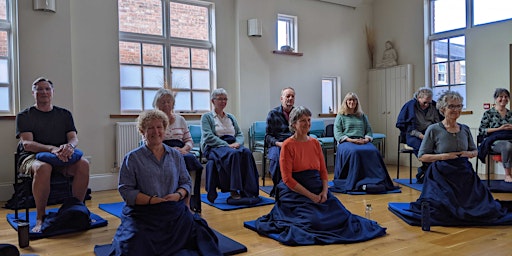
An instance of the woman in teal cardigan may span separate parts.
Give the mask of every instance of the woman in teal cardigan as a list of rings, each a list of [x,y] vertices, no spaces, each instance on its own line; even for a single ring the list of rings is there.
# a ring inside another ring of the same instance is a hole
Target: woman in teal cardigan
[[[335,139],[338,144],[336,154],[334,182],[334,191],[345,193],[363,192],[370,193],[384,193],[398,189],[393,183],[388,173],[380,153],[377,149],[371,142],[373,139],[373,133],[367,117],[360,106],[358,97],[355,93],[349,92],[345,97],[334,124],[334,133]]]
[[[258,203],[260,199],[259,194],[258,171],[251,151],[243,146],[244,140],[243,134],[234,116],[223,111],[227,104],[228,96],[225,88],[214,89],[211,95],[211,101],[214,107],[213,111],[203,114],[201,118],[202,130],[201,144],[206,157],[208,160],[206,167],[206,189],[208,193],[207,199],[213,204],[217,196],[216,188],[220,188],[222,192],[230,192],[230,196],[227,201],[228,204],[251,204]]]

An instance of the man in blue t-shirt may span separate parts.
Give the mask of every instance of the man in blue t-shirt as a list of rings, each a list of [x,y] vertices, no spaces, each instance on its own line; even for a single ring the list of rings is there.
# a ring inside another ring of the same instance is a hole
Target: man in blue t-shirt
[[[41,76],[32,83],[32,93],[35,100],[35,104],[17,114],[16,119],[16,136],[20,141],[18,151],[20,155],[19,162],[19,171],[33,176],[33,180],[32,189],[37,212],[36,224],[32,230],[34,232],[40,232],[43,219],[50,191],[50,181],[52,168],[66,176],[73,176],[72,193],[78,200],[83,201],[86,195],[89,181],[89,164],[87,160],[81,157],[74,163],[69,162],[73,156],[78,142],[77,131],[75,127],[72,115],[68,110],[53,105],[52,101],[54,89],[51,81]],[[65,163],[61,166],[52,166],[51,164],[36,159],[36,154],[41,152],[48,152],[56,156],[56,160]]]

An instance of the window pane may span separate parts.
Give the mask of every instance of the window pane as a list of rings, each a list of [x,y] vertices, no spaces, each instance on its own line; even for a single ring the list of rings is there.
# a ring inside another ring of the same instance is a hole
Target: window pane
[[[121,86],[124,87],[142,87],[141,82],[141,71],[139,66],[138,66],[121,65],[120,70],[120,78]]]
[[[433,32],[437,33],[456,29],[465,28],[466,27],[465,2],[467,0],[432,0],[433,4]]]
[[[191,88],[190,83],[190,72],[189,70],[179,69],[172,69],[172,88],[189,89]]]
[[[119,26],[119,32],[130,32],[144,34],[159,35],[163,35],[162,2],[162,0],[118,0]]]
[[[163,66],[163,47],[162,45],[148,44],[143,44],[143,63],[146,65],[150,65]]]
[[[177,92],[175,96],[175,111],[187,111],[191,110],[191,105],[190,92]]]
[[[0,0],[0,19],[3,20],[7,20],[7,11],[6,0]]]
[[[447,80],[447,68],[446,63],[440,63],[438,64],[434,64],[433,67],[433,82],[434,86],[442,85],[446,85],[448,81]]]
[[[121,111],[141,111],[142,109],[142,92],[139,90],[121,90]]]
[[[277,49],[279,49],[283,46],[290,45],[289,36],[289,22],[283,20],[279,20],[278,23],[277,30],[278,28],[278,42]]]
[[[193,70],[192,73],[192,79],[193,83],[192,85],[192,89],[202,89],[209,90],[210,88],[210,76],[209,71],[197,70]]]
[[[512,1],[508,0],[474,0],[474,24],[477,25],[499,21],[508,19],[512,19]]]
[[[456,61],[450,63],[450,84],[461,84],[465,83],[465,61]]]
[[[164,83],[164,72],[163,68],[153,67],[145,67],[143,68],[144,72],[144,87],[147,88],[158,88],[163,87]]]
[[[456,60],[461,60],[465,59],[465,36],[461,36],[463,37],[459,37],[451,38],[449,40],[449,45],[450,59],[451,61]]]
[[[129,64],[141,64],[140,44],[138,43],[132,43],[120,41],[119,44],[119,53],[120,63]]]
[[[8,47],[7,32],[5,31],[0,31],[0,57],[8,57]]]
[[[172,2],[170,4],[170,17],[171,15],[170,25],[171,37],[175,37],[191,39],[204,40],[209,40],[209,35],[208,31],[209,25],[208,12],[208,8],[204,7]]]
[[[9,88],[3,87],[1,88],[0,89],[0,111],[5,112],[9,112],[10,110],[9,104],[10,100]]]
[[[210,93],[208,92],[193,92],[193,100],[194,104],[193,106],[193,110],[198,111],[209,111],[210,109]]]
[[[153,109],[152,102],[153,104],[154,97],[157,91],[155,90],[145,90],[144,93],[144,109],[146,110]]]
[[[448,46],[448,40],[446,39],[441,40],[433,41],[432,45],[432,58],[434,63],[435,63],[448,60],[448,49],[447,44]]]
[[[5,84],[9,83],[9,72],[8,63],[7,59],[0,59],[0,83],[5,83]]]
[[[192,62],[192,68],[207,69],[209,68],[209,51],[206,49],[197,49],[193,48],[192,50],[191,48]]]
[[[185,47],[176,47],[172,46],[171,49],[171,67],[180,67],[189,68],[190,66],[190,58],[189,49],[191,48]]]
[[[450,86],[450,90],[458,92],[463,98],[463,103],[462,101],[463,107],[463,109],[466,109],[466,85],[456,85],[454,86]]]
[[[333,109],[334,105],[334,98],[333,91],[334,93],[333,86],[334,88],[333,80],[327,79],[323,79],[322,82],[322,113],[331,113]]]
[[[449,90],[449,87],[447,86],[439,86],[441,87],[436,87],[432,88],[433,90],[433,100],[438,101],[441,94],[445,91]]]

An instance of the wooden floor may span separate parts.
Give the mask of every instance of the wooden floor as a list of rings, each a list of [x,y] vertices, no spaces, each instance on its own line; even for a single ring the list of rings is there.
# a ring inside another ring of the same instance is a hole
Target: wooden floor
[[[256,233],[243,227],[243,222],[247,220],[253,220],[269,212],[273,205],[230,211],[222,211],[204,204],[202,206],[202,215],[212,228],[243,244],[248,248],[248,252],[241,255],[375,255],[512,255],[512,226],[494,227],[432,227],[431,232],[423,232],[420,227],[410,226],[391,213],[387,208],[387,202],[406,202],[415,201],[420,193],[407,187],[402,187],[402,193],[379,195],[355,195],[335,194],[352,213],[364,216],[364,205],[366,201],[373,205],[373,218],[381,225],[387,228],[387,236],[361,243],[336,245],[291,247],[282,245],[274,240],[260,236]],[[103,203],[118,202],[122,200],[116,190],[92,192],[92,200],[87,201],[87,205],[90,210],[108,220],[108,226],[90,230],[80,233],[30,241],[30,246],[20,251],[25,254],[52,255],[94,255],[93,249],[95,244],[109,244],[120,222],[119,219],[99,209],[98,204]],[[0,243],[6,243],[17,244],[17,233],[4,219],[0,224]],[[512,200],[512,194],[494,193],[495,198],[503,200]],[[396,166],[388,166],[391,177],[396,177]],[[5,216],[13,211],[0,208],[0,215]],[[408,167],[401,167],[402,176],[408,172]],[[267,179],[267,184],[271,184],[271,180]],[[6,202],[0,202],[2,206]],[[267,195],[262,192],[263,197]]]

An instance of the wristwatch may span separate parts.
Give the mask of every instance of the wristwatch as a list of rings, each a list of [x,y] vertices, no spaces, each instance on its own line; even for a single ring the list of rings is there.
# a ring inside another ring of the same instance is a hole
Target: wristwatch
[[[68,143],[69,147],[70,146],[74,149],[77,147],[71,143]]]

